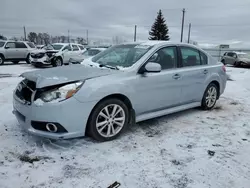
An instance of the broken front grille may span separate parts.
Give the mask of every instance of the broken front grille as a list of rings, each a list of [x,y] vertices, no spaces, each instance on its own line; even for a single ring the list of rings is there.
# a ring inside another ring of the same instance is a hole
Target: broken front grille
[[[32,95],[36,88],[36,83],[32,81],[26,80],[26,79],[22,81],[18,86],[15,92],[16,96],[22,101],[26,103],[31,104],[32,99]]]

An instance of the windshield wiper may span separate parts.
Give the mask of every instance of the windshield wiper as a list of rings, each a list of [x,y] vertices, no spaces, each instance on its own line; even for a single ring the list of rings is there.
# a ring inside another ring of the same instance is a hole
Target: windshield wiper
[[[116,70],[118,70],[120,69],[116,66],[112,66],[103,64],[99,64],[99,67],[104,67]]]

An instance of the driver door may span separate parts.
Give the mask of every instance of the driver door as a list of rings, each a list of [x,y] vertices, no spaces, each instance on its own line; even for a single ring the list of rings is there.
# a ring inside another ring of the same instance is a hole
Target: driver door
[[[62,49],[63,55],[63,63],[66,64],[70,61],[69,60],[72,56],[72,49],[70,44],[66,46]]]
[[[173,46],[171,47],[166,47],[162,48],[155,53],[146,63],[151,62],[159,63],[162,68],[161,72],[155,73],[150,73],[138,74],[134,81],[134,87],[135,93],[133,103],[135,103],[134,107],[137,115],[148,113],[165,109],[175,107],[179,105],[181,100],[181,88],[183,81],[179,72],[179,68],[177,66],[177,60],[178,62],[177,53],[177,47]]]

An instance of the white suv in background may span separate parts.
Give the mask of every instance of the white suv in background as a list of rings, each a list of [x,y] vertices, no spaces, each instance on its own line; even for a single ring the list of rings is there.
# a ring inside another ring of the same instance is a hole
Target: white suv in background
[[[34,44],[32,42],[22,41],[6,41],[0,40],[0,65],[4,64],[4,62],[9,61],[14,62],[12,63],[16,64],[20,61],[25,61],[29,64],[30,63],[29,58],[31,51],[32,51],[36,48]]]
[[[85,50],[84,46],[79,44],[73,43],[54,43],[47,46],[42,49],[38,49],[32,52],[30,58],[31,64],[35,66],[36,67],[49,66],[47,65],[57,66],[61,66],[65,64],[69,64],[69,59],[72,57],[78,56],[78,55],[82,54]]]

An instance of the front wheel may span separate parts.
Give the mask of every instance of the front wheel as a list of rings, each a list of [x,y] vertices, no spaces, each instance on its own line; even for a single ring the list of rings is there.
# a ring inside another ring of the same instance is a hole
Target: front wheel
[[[202,105],[201,106],[203,110],[211,110],[215,105],[218,98],[219,90],[216,84],[212,83],[210,83],[205,91],[202,101]]]
[[[102,101],[98,104],[97,105],[92,112],[89,118],[87,129],[88,134],[96,140],[99,141],[109,141],[114,139],[120,135],[123,130],[127,127],[129,120],[129,112],[127,107],[123,102],[118,99],[109,99]]]
[[[56,57],[58,58],[55,58],[53,65],[55,67],[62,66],[63,64],[62,59],[60,57]]]
[[[31,63],[30,58],[30,54],[28,54],[25,61],[26,61],[27,64],[30,64]]]

